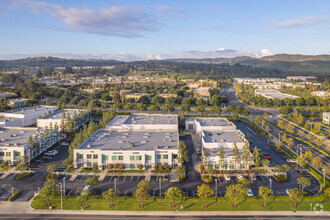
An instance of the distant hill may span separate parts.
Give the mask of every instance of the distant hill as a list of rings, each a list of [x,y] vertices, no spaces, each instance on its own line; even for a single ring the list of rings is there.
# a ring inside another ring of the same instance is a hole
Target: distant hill
[[[103,60],[99,59],[95,60],[91,59],[68,59],[53,57],[33,57],[31,58],[20,59],[14,60],[0,60],[0,68],[17,68],[38,67],[51,67],[82,66],[111,66],[121,64],[124,62],[113,60]]]
[[[281,61],[296,62],[313,61],[317,60],[318,61],[330,61],[330,55],[309,55],[291,54],[277,54],[275,55],[267,56],[260,58],[260,60],[271,61]]]

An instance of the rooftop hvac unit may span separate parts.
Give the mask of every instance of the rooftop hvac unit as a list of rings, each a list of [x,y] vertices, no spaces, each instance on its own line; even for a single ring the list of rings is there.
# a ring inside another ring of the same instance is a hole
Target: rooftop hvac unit
[[[91,148],[91,145],[87,145],[87,148]]]
[[[155,146],[155,149],[159,149],[159,146]]]

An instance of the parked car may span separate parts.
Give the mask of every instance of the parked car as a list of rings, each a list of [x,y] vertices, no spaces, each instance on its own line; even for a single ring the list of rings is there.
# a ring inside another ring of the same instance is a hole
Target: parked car
[[[164,182],[167,181],[169,181],[170,177],[169,174],[166,173],[164,176]]]
[[[87,195],[88,191],[92,191],[92,189],[90,185],[86,185],[83,189],[82,191],[82,195]]]
[[[52,151],[48,151],[48,152],[44,154],[50,156],[54,156],[59,152],[56,150],[50,150]]]
[[[291,158],[287,159],[287,162],[290,163],[296,163],[298,161],[294,160],[296,159]]]
[[[286,193],[290,196],[291,195],[289,191],[291,189],[286,189]]]
[[[46,156],[50,156],[49,157],[54,155],[50,152],[47,152],[43,154]]]
[[[230,175],[226,174],[224,175],[225,181],[230,181],[231,179],[230,180]]]
[[[237,175],[237,179],[240,180],[244,178],[242,175]]]
[[[66,142],[64,142],[60,145],[67,146],[70,144]]]
[[[248,197],[253,197],[254,195],[250,187],[249,189],[248,187],[247,192]]]
[[[201,155],[201,151],[200,148],[197,148],[196,153],[197,151],[197,155]]]
[[[271,158],[269,154],[267,153],[262,153],[264,157],[264,159],[271,160]]]
[[[251,174],[249,175],[251,180],[254,181],[256,180],[256,175],[255,174]]]
[[[298,172],[309,172],[311,171],[307,168],[299,166],[300,167],[296,167],[295,170]]]

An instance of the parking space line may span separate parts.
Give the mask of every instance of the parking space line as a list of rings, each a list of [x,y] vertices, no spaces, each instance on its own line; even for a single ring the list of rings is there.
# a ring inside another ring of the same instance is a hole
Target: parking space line
[[[124,176],[123,181],[124,183],[125,181],[127,176]]]
[[[140,176],[138,176],[137,181],[138,182],[139,182]]]
[[[134,176],[131,176],[130,182],[132,182],[132,180]]]
[[[109,180],[109,182],[112,182],[113,176],[111,176]]]
[[[11,176],[8,178],[11,179],[17,175],[15,174]]]

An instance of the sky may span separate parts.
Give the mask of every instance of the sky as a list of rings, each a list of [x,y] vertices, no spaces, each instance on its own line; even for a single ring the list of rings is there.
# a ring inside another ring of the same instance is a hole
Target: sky
[[[14,59],[35,56],[54,56],[68,58],[114,59],[127,61],[132,60],[162,59],[173,58],[208,58],[246,56],[259,57],[280,53],[299,54],[330,54],[330,1],[324,0],[188,0],[68,0],[0,0],[0,59]]]

